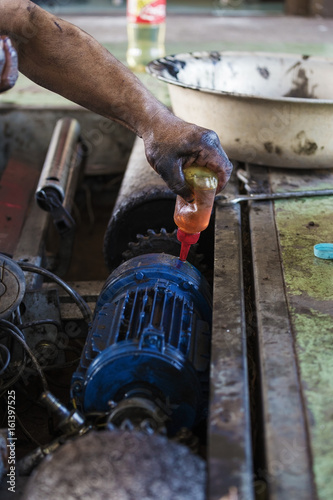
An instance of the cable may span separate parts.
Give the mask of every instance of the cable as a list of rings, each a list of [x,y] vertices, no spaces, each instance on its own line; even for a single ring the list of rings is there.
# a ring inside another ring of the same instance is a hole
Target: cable
[[[22,331],[18,329],[17,333],[18,333],[23,341],[25,341],[25,337]],[[9,325],[13,326],[15,325],[11,322],[10,321],[6,321],[6,323],[10,324]],[[6,331],[8,327],[4,326],[3,325],[3,330]],[[0,338],[1,340],[1,338],[5,337],[5,335],[1,335]],[[0,321],[4,321],[6,320],[0,320]]]
[[[1,379],[1,380],[0,390],[2,391],[0,394],[0,398],[3,396],[7,389],[14,385],[20,378],[26,367],[26,363],[27,359],[26,352],[23,346],[22,345],[23,354],[23,358],[21,366],[18,369],[17,373],[11,378],[3,386],[3,379]],[[3,327],[3,330],[8,337],[8,331],[6,327]],[[22,332],[19,330],[23,340],[25,341],[25,338]],[[6,335],[0,335],[0,339],[4,337]],[[3,373],[2,371],[1,374]]]
[[[44,371],[49,371],[61,368],[67,368],[73,366],[77,366],[81,358],[77,358],[74,360],[65,362],[61,364],[62,363],[50,365],[44,367]]]
[[[20,378],[24,371],[26,367],[26,354],[24,350],[24,356],[23,363],[19,369],[16,375],[11,378],[5,385],[1,385],[0,388],[2,391],[0,394],[0,398],[2,398],[6,392],[8,388],[14,385]]]
[[[19,328],[14,325],[6,320],[2,319],[0,322],[0,327],[1,327],[12,335],[21,343],[25,350],[29,355],[41,379],[44,391],[48,391],[48,384],[40,365],[37,359],[32,351],[24,339],[23,335]]]
[[[21,324],[20,325],[20,329],[22,330],[27,328],[31,328],[37,326],[44,325],[44,324],[56,326],[58,331],[62,330],[61,329],[61,326],[59,322],[57,320],[49,319],[44,319],[42,320],[36,320]]]
[[[53,281],[63,288],[72,298],[78,306],[82,313],[85,320],[89,323],[92,319],[92,313],[88,305],[80,295],[59,277],[51,272],[43,268],[36,266],[32,264],[17,261],[16,263],[20,266],[23,271],[32,272],[44,276]]]
[[[0,370],[0,375],[2,375],[4,373],[8,366],[11,358],[9,349],[4,345],[2,344],[0,344],[0,350],[3,350],[5,353],[7,358],[5,362],[3,362],[2,357],[3,356],[0,356],[0,360],[3,365],[1,369]]]
[[[2,384],[3,380],[1,380],[0,390],[2,391],[0,394],[0,398],[3,396],[7,389],[14,385],[20,378],[24,371],[26,367],[27,358],[26,353],[26,352],[23,345],[22,347],[23,353],[23,360],[21,365],[18,369],[17,373],[11,378],[3,386]],[[18,329],[17,332],[21,337],[23,341],[25,341],[25,337],[22,331]],[[3,326],[3,330],[6,334],[11,333],[7,328]],[[1,375],[5,372],[3,368],[0,373]],[[0,335],[0,339],[4,337],[6,335]],[[12,323],[9,324],[12,325]],[[5,367],[8,368],[8,366]],[[14,312],[13,315],[14,317]]]

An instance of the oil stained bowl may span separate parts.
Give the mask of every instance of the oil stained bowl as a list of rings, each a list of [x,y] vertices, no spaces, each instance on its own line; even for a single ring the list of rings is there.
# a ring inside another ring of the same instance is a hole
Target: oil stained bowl
[[[148,73],[167,83],[174,113],[185,120],[213,130],[217,133],[226,152],[231,159],[279,167],[316,169],[333,167],[333,59],[286,54],[243,52],[221,52],[184,53],[159,59],[151,62],[147,68]]]

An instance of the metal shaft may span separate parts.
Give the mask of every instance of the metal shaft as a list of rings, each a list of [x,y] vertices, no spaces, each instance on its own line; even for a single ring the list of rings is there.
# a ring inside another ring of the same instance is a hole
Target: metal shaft
[[[245,201],[262,201],[273,200],[286,199],[308,197],[324,196],[328,196],[333,195],[333,189],[325,189],[323,190],[294,191],[289,192],[273,193],[258,193],[243,195],[220,195],[216,197],[216,202],[219,206],[228,205],[233,205]]]
[[[43,196],[39,196],[41,192],[43,193],[48,190],[53,190],[58,197],[61,204],[65,201],[67,190],[71,190],[70,181],[73,180],[72,169],[78,167],[79,162],[74,162],[72,157],[76,157],[78,152],[78,145],[80,130],[80,126],[77,120],[69,118],[63,118],[58,121],[54,130],[41,174],[36,192],[36,198],[38,203],[43,209],[48,210],[48,206],[43,206]]]

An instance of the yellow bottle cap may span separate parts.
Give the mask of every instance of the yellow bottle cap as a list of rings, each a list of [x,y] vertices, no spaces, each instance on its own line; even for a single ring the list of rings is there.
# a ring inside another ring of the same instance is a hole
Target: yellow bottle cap
[[[184,176],[186,181],[189,185],[195,189],[207,190],[211,190],[216,189],[218,184],[218,180],[217,176],[214,172],[209,169],[205,167],[198,166],[194,164],[184,169]]]

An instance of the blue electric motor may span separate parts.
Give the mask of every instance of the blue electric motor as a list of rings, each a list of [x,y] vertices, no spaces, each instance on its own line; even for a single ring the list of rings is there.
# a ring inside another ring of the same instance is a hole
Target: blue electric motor
[[[78,368],[72,378],[71,391],[77,405],[84,413],[95,412],[110,412],[110,406],[126,401],[127,408],[132,400],[149,402],[154,408],[165,412],[168,430],[172,433],[183,427],[192,428],[202,417],[204,402],[203,393],[208,380],[211,333],[212,308],[210,287],[199,271],[189,263],[167,254],[146,254],[127,261],[112,272],[105,284],[97,302],[94,317]]]

